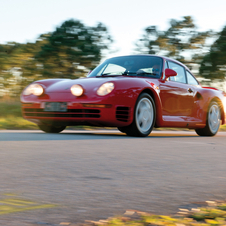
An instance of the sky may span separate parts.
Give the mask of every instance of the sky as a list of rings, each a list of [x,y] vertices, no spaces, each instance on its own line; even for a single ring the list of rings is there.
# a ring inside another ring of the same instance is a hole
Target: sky
[[[40,34],[54,31],[56,27],[61,25],[65,20],[72,19],[78,19],[88,26],[95,26],[98,22],[102,22],[108,29],[115,42],[112,48],[115,52],[106,57],[132,54],[134,50],[136,41],[142,36],[145,28],[152,25],[156,25],[160,31],[168,28],[170,19],[182,19],[183,16],[192,16],[199,31],[205,31],[211,29],[215,31],[221,31],[226,24],[226,15],[225,11],[226,5],[226,0],[173,0],[0,0],[0,43],[3,44],[10,41],[21,42],[19,43],[34,42]]]

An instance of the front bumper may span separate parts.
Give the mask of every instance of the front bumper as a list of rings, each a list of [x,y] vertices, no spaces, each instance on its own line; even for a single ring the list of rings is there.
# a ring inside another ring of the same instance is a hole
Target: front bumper
[[[31,100],[31,98],[25,97],[21,97],[22,109],[22,114],[25,119],[40,125],[42,124],[61,125],[67,126],[80,125],[85,125],[117,127],[121,127],[126,126],[132,123],[133,117],[133,107],[127,102],[121,100],[115,101],[112,96],[100,99],[95,98],[89,100],[82,98],[76,100],[68,98],[41,98],[36,98],[36,100]],[[44,104],[45,106],[45,102],[67,102],[67,112],[53,111],[45,111]]]

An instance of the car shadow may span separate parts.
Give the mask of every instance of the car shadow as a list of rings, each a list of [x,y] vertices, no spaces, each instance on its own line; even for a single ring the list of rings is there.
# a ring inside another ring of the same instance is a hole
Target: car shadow
[[[180,134],[181,133],[174,133],[166,131],[160,132],[162,133],[157,133],[154,131],[147,137],[132,137],[122,133],[114,131],[115,132],[107,131],[100,132],[92,131],[83,131],[79,132],[71,131],[65,131],[62,133],[57,134],[49,133],[45,133],[41,131],[36,131],[38,132],[32,131],[16,131],[18,132],[13,131],[9,131],[5,132],[1,131],[0,136],[0,141],[35,141],[66,140],[94,140],[111,139],[109,140],[116,139],[150,139],[157,139],[159,138],[164,139],[179,138],[177,139],[184,138],[198,138],[199,136],[193,133],[188,133],[184,132]]]

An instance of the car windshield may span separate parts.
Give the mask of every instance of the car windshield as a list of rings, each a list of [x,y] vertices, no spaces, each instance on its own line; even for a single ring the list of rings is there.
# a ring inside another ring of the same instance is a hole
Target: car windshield
[[[161,76],[162,68],[162,58],[153,56],[137,56],[133,55],[135,56],[127,56],[111,58],[107,60],[94,69],[89,75],[88,77],[99,77],[118,76],[125,75],[132,76],[153,77],[158,78]]]

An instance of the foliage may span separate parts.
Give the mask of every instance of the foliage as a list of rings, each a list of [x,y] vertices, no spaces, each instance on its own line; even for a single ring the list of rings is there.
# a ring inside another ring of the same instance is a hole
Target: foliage
[[[30,83],[36,80],[51,78],[65,77],[74,79],[85,75],[90,70],[94,68],[100,61],[105,51],[107,51],[112,41],[107,29],[104,25],[100,23],[93,27],[89,27],[77,20],[69,20],[64,22],[61,26],[56,28],[55,32],[40,35],[36,42],[23,44],[13,42],[5,44],[0,44],[0,97],[7,95],[14,97],[19,96],[23,88]]]
[[[101,59],[102,55],[102,50],[107,49],[109,45],[112,41],[110,37],[107,32],[107,28],[102,24],[100,23],[95,27],[87,27],[81,22],[77,20],[67,20],[51,34],[47,38],[48,42],[42,46],[41,51],[35,56],[42,65],[42,73],[44,77],[53,78],[59,77],[74,78],[84,75],[84,71],[88,71],[94,68],[98,64]]]
[[[200,75],[206,78],[211,78],[209,79],[215,78],[220,79],[224,79],[226,75],[226,25],[220,33],[218,38],[211,47],[210,52],[207,54],[206,54],[201,63],[200,68]]]
[[[0,88],[2,92],[2,95],[0,92],[0,96],[4,96],[4,92],[10,96],[14,97],[19,95],[24,87],[28,84],[35,80],[39,79],[40,75],[38,75],[38,69],[37,65],[38,63],[36,59],[34,58],[35,54],[41,50],[41,45],[43,45],[45,41],[39,41],[39,40],[34,43],[29,43],[25,44],[15,43],[8,43],[4,45],[0,45],[0,76],[1,84]]]
[[[87,26],[80,21],[71,19],[64,22],[53,31],[45,34],[41,34],[37,40],[33,43],[21,44],[23,43],[10,42],[6,44],[0,44],[0,98],[4,96],[19,97],[23,88],[33,81],[48,78],[69,78],[73,79],[84,76],[90,70],[97,66],[102,58],[110,49],[112,39],[106,26],[100,23],[92,27]],[[168,28],[164,31],[159,30],[156,26],[150,26],[145,29],[142,38],[136,44],[138,53],[144,53],[164,55],[178,60],[184,63],[191,68],[195,65],[198,69],[200,65],[200,75],[208,79],[219,79],[220,82],[225,81],[226,71],[226,26],[219,34],[212,31],[199,32],[193,18],[189,16],[184,16],[181,20],[171,19]],[[215,41],[210,48],[210,42],[213,38]]]
[[[164,55],[175,59],[180,61],[184,63],[191,68],[195,65],[199,70],[199,74],[203,77],[209,79],[221,79],[218,81],[225,81],[226,73],[226,27],[219,33],[211,31],[199,32],[194,22],[193,18],[189,16],[185,16],[180,20],[171,19],[169,29],[163,31],[158,30],[156,26],[150,26],[145,29],[143,36],[137,43],[137,51],[143,53]],[[212,45],[211,43],[215,38],[215,41]]]
[[[204,54],[208,46],[206,42],[207,38],[211,37],[215,34],[212,31],[200,32],[197,31],[197,27],[194,23],[193,19],[189,16],[185,16],[182,20],[171,19],[169,28],[165,31],[159,31],[156,26],[150,26],[146,28],[142,39],[139,40],[137,44],[137,51],[146,53],[151,54],[158,54],[167,56],[188,64],[191,62],[194,63],[194,61],[198,62],[199,58]],[[194,60],[185,60],[189,56]]]

